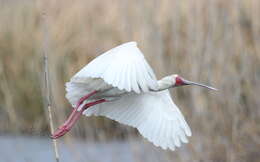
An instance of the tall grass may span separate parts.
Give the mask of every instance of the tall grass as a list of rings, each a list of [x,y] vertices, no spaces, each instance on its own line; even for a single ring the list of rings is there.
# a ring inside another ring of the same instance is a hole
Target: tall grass
[[[260,108],[259,94],[260,90],[260,1],[256,0],[246,0],[214,1],[204,0],[190,1],[186,0],[136,1],[109,1],[80,0],[76,1],[50,1],[44,5],[48,10],[50,17],[48,26],[50,34],[50,74],[54,106],[55,122],[57,127],[64,120],[71,109],[64,96],[64,84],[71,76],[92,59],[103,52],[121,43],[134,40],[137,42],[157,74],[158,78],[166,74],[177,73],[188,79],[212,84],[219,89],[219,93],[214,93],[203,89],[192,87],[179,88],[172,90],[173,98],[184,114],[193,131],[193,135],[189,144],[185,146],[187,154],[168,152],[165,160],[188,161],[256,161],[260,158]],[[41,88],[43,81],[41,75],[42,64],[41,45],[40,10],[42,6],[38,1],[0,1],[0,128],[1,132],[44,135],[47,131],[48,123],[44,115]],[[64,138],[69,139],[81,136],[89,140],[107,141],[111,139],[134,139],[137,131],[104,118],[94,118],[82,118],[75,128]],[[158,148],[156,153],[165,155]]]

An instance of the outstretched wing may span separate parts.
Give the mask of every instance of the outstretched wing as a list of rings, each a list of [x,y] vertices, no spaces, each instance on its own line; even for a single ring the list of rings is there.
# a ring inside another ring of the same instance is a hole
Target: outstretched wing
[[[181,142],[186,143],[188,142],[186,136],[191,136],[191,131],[179,109],[172,100],[168,90],[166,90],[159,92],[151,92],[138,94],[131,94],[127,96],[123,96],[119,101],[113,102],[104,103],[90,108],[83,113],[88,116],[92,115],[101,116],[105,116],[121,123],[135,127],[142,135],[155,145],[163,148],[164,149],[171,148],[169,149],[174,150],[177,145],[178,148],[181,144]]]
[[[121,90],[125,90],[129,92],[133,91],[137,93],[143,92],[147,92],[151,89],[157,89],[158,87],[157,80],[152,69],[146,61],[142,53],[137,46],[135,42],[129,42],[116,47],[108,51],[96,58],[87,65],[77,73],[71,78],[71,82],[78,83],[89,83],[90,78],[101,78],[107,83]]]

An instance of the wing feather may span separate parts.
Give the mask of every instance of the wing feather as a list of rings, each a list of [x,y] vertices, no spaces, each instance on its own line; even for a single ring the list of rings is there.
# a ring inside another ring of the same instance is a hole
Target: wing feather
[[[137,93],[143,92],[147,92],[151,89],[157,89],[158,87],[157,80],[155,76],[153,71],[145,59],[142,53],[137,46],[136,42],[129,42],[116,47],[108,51],[94,59],[71,78],[71,82],[80,83],[87,83],[89,80],[89,78],[102,78],[106,83],[118,88],[128,91],[128,92],[133,91]],[[129,76],[129,81],[132,79],[130,83],[128,80]]]
[[[137,93],[140,93],[140,90],[138,84],[137,78],[137,74],[136,71],[139,70],[135,68],[137,67],[133,66],[130,68],[132,69],[131,73],[132,81],[132,86],[133,90]]]
[[[125,89],[126,90],[125,86],[124,88],[125,84],[124,81],[125,83],[125,74],[126,74],[125,70],[126,64],[123,64],[117,67],[120,68],[120,71],[117,76],[117,82],[115,82],[114,86],[115,86],[119,87],[117,88],[121,90]]]
[[[138,70],[137,72],[136,70],[137,78],[139,78],[139,84],[140,88],[143,92],[147,92],[148,90],[148,86],[147,88],[146,82],[144,78],[145,74],[142,73],[143,69],[141,65]]]
[[[191,136],[191,132],[189,127],[185,121],[183,116],[176,105],[172,102],[168,89],[160,92],[150,92],[138,94],[133,93],[123,97],[119,100],[115,102],[102,103],[84,111],[84,114],[88,116],[93,115],[105,116],[109,118],[117,121],[124,124],[137,128],[141,135],[142,135],[155,145],[167,149],[175,150],[175,147],[180,147],[181,143],[188,143],[186,136]]]
[[[165,126],[167,125],[167,121],[166,121],[162,119],[161,120],[161,125],[160,123],[161,127],[159,129],[159,136],[158,141],[161,145],[163,149],[166,149],[166,143],[167,139],[165,138],[164,138],[166,130]]]
[[[171,150],[175,150],[175,145],[172,138],[172,135],[174,131],[173,132],[174,128],[173,130],[174,125],[170,125],[170,128],[168,129],[172,130],[169,132],[171,133],[169,137],[168,136],[169,139],[168,143],[169,141],[169,147]]]
[[[125,76],[125,83],[126,81],[125,85],[125,89],[129,92],[131,91],[131,68],[128,64],[126,67],[125,73],[126,71]]]

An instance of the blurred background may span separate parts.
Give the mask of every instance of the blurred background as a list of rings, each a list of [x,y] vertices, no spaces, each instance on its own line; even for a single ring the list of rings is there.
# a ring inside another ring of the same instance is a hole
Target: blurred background
[[[135,129],[115,122],[102,117],[82,117],[70,133],[58,140],[60,158],[61,162],[77,161],[116,162],[170,161],[181,162],[187,161],[204,162],[257,162],[260,158],[260,63],[260,0],[198,0],[194,1],[186,0],[162,0],[126,1],[110,0],[106,1],[84,0],[69,1],[5,0],[0,0],[0,152],[0,161],[7,162],[54,161],[53,149],[49,135],[49,122],[47,110],[44,106],[45,95],[43,89],[44,82],[43,63],[43,43],[47,39],[48,48],[53,117],[55,129],[64,121],[72,109],[64,97],[65,93],[64,85],[70,78],[75,73],[91,60],[102,53],[122,43],[135,40],[159,78],[165,75],[176,73],[190,80],[209,84],[219,89],[218,93],[197,87],[184,87],[171,90],[173,99],[181,110],[192,130],[193,136],[189,138],[190,142],[173,152],[157,148],[141,137]],[[41,18],[42,12],[46,13],[45,31]]]

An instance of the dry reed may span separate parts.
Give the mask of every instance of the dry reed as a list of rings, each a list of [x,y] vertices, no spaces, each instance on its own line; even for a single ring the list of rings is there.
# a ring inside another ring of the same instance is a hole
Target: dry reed
[[[50,129],[50,133],[53,134],[54,132],[54,127],[52,113],[51,94],[51,88],[49,76],[48,60],[49,50],[48,50],[49,48],[48,43],[49,45],[48,35],[49,35],[46,18],[47,17],[46,12],[45,10],[43,13],[42,11],[42,17],[41,17],[43,29],[43,53],[44,71],[44,75],[43,79],[45,83],[45,98],[46,102],[45,104],[48,111],[49,123]],[[59,155],[57,143],[56,139],[52,139],[54,151],[55,158],[56,162],[59,162]]]
[[[185,151],[181,150],[174,152],[163,152],[158,149],[154,149],[154,161],[204,161],[234,161],[238,162],[259,160],[260,136],[260,102],[259,98],[260,86],[260,1],[256,0],[233,0],[227,1],[221,0],[215,1],[203,0],[191,1],[187,0],[137,1],[82,1],[56,1],[51,1],[48,5],[50,18],[49,23],[49,30],[52,41],[50,45],[52,50],[49,61],[50,75],[53,94],[55,122],[60,124],[71,110],[65,98],[64,83],[76,72],[93,58],[105,51],[121,43],[134,40],[138,42],[140,47],[156,72],[159,79],[164,74],[178,73],[185,78],[206,83],[210,83],[220,89],[218,95],[199,88],[178,88],[172,91],[174,100],[181,109],[193,131],[193,135],[188,145],[184,146]],[[41,80],[39,63],[41,58],[37,54],[41,48],[41,36],[39,28],[40,15],[39,4],[34,1],[25,1],[14,3],[6,1],[0,5],[0,114],[0,130],[7,132],[16,132],[12,129],[19,123],[18,132],[31,134],[37,132],[43,135],[48,129],[47,120],[43,114],[41,97],[34,94],[41,94],[40,84]],[[129,140],[136,138],[136,130],[103,118],[94,118],[83,118],[66,138],[81,137],[85,138],[89,141]],[[155,155],[166,155],[164,159],[160,159]],[[135,161],[143,161],[142,157],[137,157]]]

